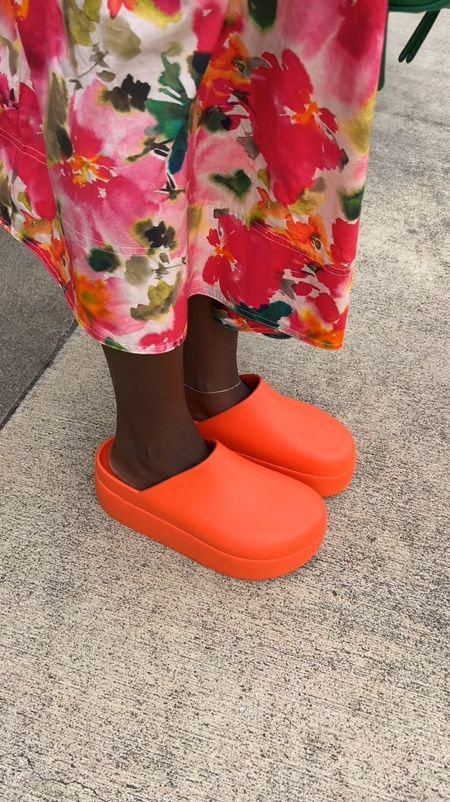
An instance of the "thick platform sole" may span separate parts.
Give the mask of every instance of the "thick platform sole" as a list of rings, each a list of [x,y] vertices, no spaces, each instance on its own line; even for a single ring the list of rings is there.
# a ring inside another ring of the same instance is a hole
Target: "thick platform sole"
[[[269,469],[277,471],[300,481],[308,485],[314,489],[323,497],[331,497],[337,495],[347,489],[353,478],[356,466],[356,462],[345,471],[339,474],[331,476],[319,476],[305,473],[281,466],[273,464],[239,452],[240,456]]]
[[[326,532],[326,513],[324,513],[323,525],[315,538],[311,539],[304,547],[295,553],[272,559],[257,560],[244,558],[225,553],[205,543],[189,533],[154,515],[131,504],[106,487],[96,475],[96,491],[99,502],[106,513],[114,519],[135,531],[163,545],[168,547],[210,569],[230,577],[245,580],[268,580],[289,574],[308,562],[320,548]]]

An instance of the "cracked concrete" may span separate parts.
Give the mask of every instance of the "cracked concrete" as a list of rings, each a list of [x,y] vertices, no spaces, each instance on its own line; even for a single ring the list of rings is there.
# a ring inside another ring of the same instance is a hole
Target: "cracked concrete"
[[[96,791],[95,789],[78,780],[67,780],[60,777],[48,777],[44,776],[37,771],[28,755],[19,755],[18,758],[24,758],[32,773],[34,775],[43,783],[48,784],[63,785],[64,787],[77,786],[84,791],[88,792],[91,796],[92,799],[99,800],[99,802],[107,802],[107,800],[102,798]],[[90,797],[85,797],[86,801]]]

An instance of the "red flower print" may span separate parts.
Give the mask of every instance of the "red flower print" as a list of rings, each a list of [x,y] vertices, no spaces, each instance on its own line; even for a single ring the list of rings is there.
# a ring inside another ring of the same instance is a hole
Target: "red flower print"
[[[176,303],[172,308],[172,323],[170,327],[165,326],[163,331],[157,331],[143,335],[139,341],[139,347],[144,351],[153,346],[160,348],[168,343],[179,342],[185,333],[187,324],[186,307]]]
[[[292,275],[305,278],[307,274],[302,274],[302,270],[308,262],[308,258],[298,250],[294,249],[286,237],[259,223],[247,227],[233,215],[224,215],[219,218],[219,230],[212,229],[208,237],[209,243],[215,247],[215,254],[207,260],[203,273],[204,280],[211,285],[218,281],[224,296],[238,298],[238,302],[257,308],[269,302],[279,286],[285,272],[290,271]]]
[[[59,0],[46,0],[44,14],[40,2],[31,2],[28,7],[19,18],[19,27],[21,40],[29,61],[32,65],[32,81],[47,80],[48,62],[49,58],[57,59],[64,57],[66,46],[66,36],[62,9]]]
[[[386,18],[386,9],[382,3],[371,0],[358,0],[358,2],[347,2],[341,5],[341,13],[343,18],[337,38],[339,44],[358,64],[367,58],[367,53],[372,51],[374,42],[373,31],[382,31],[384,22]]]
[[[248,92],[250,85],[250,78],[248,74],[243,74],[238,68],[238,64],[245,64],[249,59],[249,52],[239,35],[235,33],[228,37],[226,44],[216,51],[214,59],[210,62],[200,85],[198,96],[202,109],[218,106],[224,112],[232,110],[236,105],[240,105],[241,101],[237,99],[242,93]]]
[[[293,28],[298,31],[298,51],[301,58],[310,61],[318,56],[323,58],[324,67],[317,75],[317,90],[326,92],[329,99],[338,98],[341,102],[355,104],[355,108],[366,102],[375,90],[379,69],[379,58],[382,45],[387,13],[387,3],[383,0],[316,0],[312,2],[279,3],[280,36],[289,37]]]
[[[217,41],[223,22],[223,5],[213,0],[203,0],[202,6],[195,9],[193,16],[193,29],[198,39],[198,43],[197,50],[202,53],[210,53],[216,45]]]
[[[306,296],[311,293],[313,289],[313,285],[304,281],[299,281],[294,287],[294,293],[298,296]]]
[[[52,219],[57,211],[47,169],[43,138],[39,130],[40,113],[34,91],[27,84],[20,84],[20,126],[21,148],[17,148],[17,132],[19,128],[19,111],[15,103],[7,107],[2,108],[5,92],[1,91],[0,104],[2,137],[2,151],[7,153],[10,164],[14,166],[15,172],[26,187],[28,196],[36,214],[40,217],[46,219]]]
[[[335,298],[344,297],[349,293],[352,279],[352,275],[350,269],[346,272],[338,273],[331,271],[325,267],[317,272],[316,277],[318,282],[329,290],[331,296]]]
[[[295,221],[290,214],[286,214],[286,234],[292,246],[298,249],[312,263],[316,265],[322,265],[329,252],[327,235],[322,220],[318,217],[311,216],[307,222]]]
[[[232,297],[242,303],[257,308],[268,302],[278,287],[284,270],[287,266],[289,257],[287,252],[269,240],[265,235],[263,226],[258,225],[247,227],[233,215],[225,215],[219,218],[221,238],[217,230],[211,230],[208,240],[215,248],[215,255],[208,258],[203,273],[204,280],[209,284],[219,283],[220,288],[225,297]]]
[[[313,301],[320,314],[321,318],[327,323],[331,323],[335,324],[339,319],[341,315],[336,304],[331,296],[325,293],[320,293]]]
[[[69,106],[69,114],[72,154],[56,165],[53,172],[64,198],[64,223],[91,237],[107,242],[117,242],[117,220],[121,220],[122,230],[119,241],[122,245],[129,247],[137,244],[132,234],[133,225],[141,217],[144,207],[150,216],[158,210],[160,205],[148,198],[148,187],[164,187],[166,180],[165,163],[151,154],[142,160],[132,161],[123,156],[127,148],[140,152],[144,141],[147,122],[146,114],[136,110],[124,116],[120,129],[111,138],[111,133],[114,129],[115,111],[110,105],[101,102],[102,84],[95,80],[76,105],[72,100]],[[103,128],[95,127],[95,117],[102,114]]]
[[[356,253],[359,227],[359,221],[351,223],[339,218],[334,223],[332,228],[333,236],[333,243],[331,247],[331,252],[336,266],[340,267],[349,265],[354,261]]]
[[[313,88],[309,75],[297,56],[291,51],[285,49],[280,66],[276,56],[267,52],[262,55],[268,66],[260,66],[253,72],[248,98],[249,117],[254,129],[253,138],[267,164],[275,198],[286,205],[294,203],[305,189],[312,186],[316,172],[322,170],[333,170],[341,164],[343,154],[333,135],[336,130],[336,122],[330,111],[320,107],[312,100]]]

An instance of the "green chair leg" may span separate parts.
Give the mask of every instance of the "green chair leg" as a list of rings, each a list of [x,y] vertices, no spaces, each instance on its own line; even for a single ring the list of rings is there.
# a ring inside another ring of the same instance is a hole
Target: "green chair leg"
[[[385,83],[386,62],[387,44],[388,25],[386,21],[386,25],[384,41],[382,54],[380,68],[380,72],[378,86],[378,92],[384,87]]]
[[[405,61],[409,63],[413,60],[434,24],[440,12],[439,10],[437,11],[427,12],[418,25],[399,56],[399,62]]]

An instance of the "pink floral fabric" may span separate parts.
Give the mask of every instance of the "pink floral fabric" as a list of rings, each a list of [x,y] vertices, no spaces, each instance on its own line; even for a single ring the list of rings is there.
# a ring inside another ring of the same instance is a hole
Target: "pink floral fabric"
[[[344,337],[387,8],[385,0],[47,0],[0,0],[0,215],[2,224],[36,253],[62,287],[79,323],[98,341],[137,353],[160,353],[177,347],[186,335],[188,297],[199,293],[214,298],[218,324],[278,337],[293,336],[321,348],[340,349]]]

